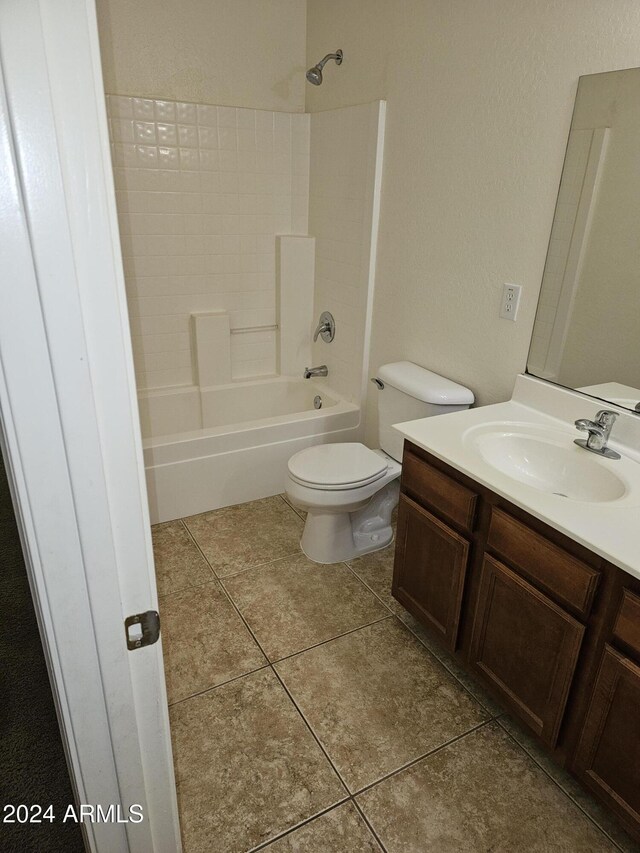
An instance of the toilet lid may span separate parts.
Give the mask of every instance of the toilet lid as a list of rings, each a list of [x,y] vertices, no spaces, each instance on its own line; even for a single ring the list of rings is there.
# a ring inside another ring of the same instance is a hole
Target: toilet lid
[[[380,478],[387,470],[387,460],[360,443],[336,443],[334,444],[318,445],[298,452],[291,457],[288,464],[289,473],[294,480],[310,487],[331,489],[355,487],[368,484]]]

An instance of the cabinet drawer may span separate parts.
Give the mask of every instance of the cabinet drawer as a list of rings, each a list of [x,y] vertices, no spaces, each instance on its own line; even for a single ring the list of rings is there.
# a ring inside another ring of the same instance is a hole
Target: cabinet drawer
[[[579,622],[525,580],[485,553],[470,649],[470,662],[488,681],[509,707],[519,716],[549,745],[555,746],[585,629]]]
[[[616,640],[629,648],[636,654],[640,656],[640,597],[625,588],[615,623],[614,628],[614,636]]]
[[[448,476],[407,451],[404,455],[402,473],[402,488],[418,499],[428,504],[445,517],[465,530],[472,531],[477,499],[477,495]]]
[[[585,616],[589,613],[600,575],[598,571],[578,559],[540,534],[520,522],[500,509],[494,508],[492,512],[487,545],[513,566],[547,591],[558,601]]]

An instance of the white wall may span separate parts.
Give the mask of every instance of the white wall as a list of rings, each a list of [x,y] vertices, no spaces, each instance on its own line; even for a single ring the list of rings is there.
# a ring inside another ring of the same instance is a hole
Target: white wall
[[[323,86],[307,88],[307,109],[314,111],[387,98],[387,130],[371,366],[406,357],[472,387],[481,404],[509,398],[517,372],[524,370],[578,78],[586,73],[638,65],[640,54],[640,5],[634,0],[471,0],[462,3],[449,0],[309,0],[307,11],[307,58],[309,63],[340,46],[346,55],[342,67],[327,66]],[[525,289],[517,323],[497,318],[503,282],[519,282]]]
[[[190,335],[190,313],[224,310],[229,314],[231,330],[231,365],[233,378],[274,374],[276,369],[276,305],[275,252],[276,234],[307,233],[309,154],[309,119],[307,115],[223,107],[162,100],[109,96],[107,100],[118,210],[138,388],[190,385],[194,380]]]
[[[306,0],[96,0],[105,88],[109,93],[292,112],[304,110],[305,30]]]

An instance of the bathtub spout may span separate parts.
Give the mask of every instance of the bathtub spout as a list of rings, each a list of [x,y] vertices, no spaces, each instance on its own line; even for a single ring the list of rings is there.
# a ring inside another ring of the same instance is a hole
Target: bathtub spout
[[[321,365],[321,366],[309,368],[310,367],[305,367],[303,374],[303,379],[309,379],[313,377],[324,377],[328,376],[328,367],[325,365]]]

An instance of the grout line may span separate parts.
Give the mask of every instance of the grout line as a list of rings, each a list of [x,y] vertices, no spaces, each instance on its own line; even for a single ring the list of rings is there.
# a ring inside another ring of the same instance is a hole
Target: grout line
[[[383,843],[366,814],[353,795],[351,799],[356,809],[376,841],[379,845],[383,853],[388,853]]]
[[[367,583],[348,562],[345,561],[344,564],[359,582],[363,584],[380,603],[388,610],[390,614],[395,615],[394,611],[389,606],[374,589],[367,584]]]
[[[227,599],[231,604],[258,646],[264,655],[267,661],[270,661],[264,649],[258,640],[241,612],[225,587],[223,583],[221,583],[221,587]],[[209,561],[192,534],[191,535],[194,543],[206,561],[210,565]]]
[[[260,671],[269,667],[269,662],[265,660],[265,663],[248,671],[232,677],[224,681],[193,693],[188,696],[176,700],[172,702],[168,703],[168,707],[172,708],[189,700],[202,695],[212,692],[220,687],[226,686],[247,676]]]
[[[448,672],[471,698],[485,711],[489,714],[492,714],[491,710],[484,705],[445,663],[426,644],[419,635],[407,624],[402,619],[381,597],[357,572],[349,563],[345,562],[345,564],[358,579],[398,621],[405,628],[414,636],[432,657],[437,662]],[[490,717],[495,720],[498,715]]]
[[[308,730],[322,751],[344,788],[349,798],[352,797],[351,791],[344,780],[341,773],[339,772],[324,746],[309,723],[281,677],[273,665],[272,669],[281,685],[303,721]]]
[[[256,853],[261,850],[289,835],[317,819],[342,806],[351,801],[351,797],[346,797],[298,823],[255,847],[249,849],[246,853]]]
[[[306,520],[301,514],[299,510],[291,504],[283,494],[278,495],[285,503],[302,521]]]
[[[333,641],[393,617],[417,639],[423,647],[458,683],[484,710],[490,713],[483,705],[446,665],[421,639],[382,599],[366,582],[348,562],[343,563],[349,570],[374,596],[389,613],[385,616],[273,661],[269,660],[266,652],[224,585],[225,580],[256,568],[274,563],[294,555],[285,555],[274,560],[252,566],[230,575],[219,577],[192,533],[183,519],[178,519],[213,575],[211,579],[201,584],[164,594],[161,598],[180,592],[184,592],[217,582],[267,661],[261,666],[169,704],[171,708],[198,696],[206,694],[267,668],[271,669],[307,728],[345,789],[347,796],[250,850],[250,853],[256,853],[278,840],[285,837],[311,822],[348,802],[352,802],[381,849],[387,851],[356,798],[362,794],[486,726],[495,722],[524,754],[541,770],[573,805],[619,850],[624,850],[595,819],[588,813],[512,734],[499,720],[504,714],[494,716],[472,728],[386,774],[362,788],[352,793],[278,672],[275,665]],[[278,495],[289,508],[302,520],[297,511],[282,495]]]
[[[187,525],[184,519],[180,519],[179,521],[191,542],[195,545],[210,572],[215,580],[219,580],[218,579],[217,575],[213,568],[196,541],[191,531]]]
[[[246,567],[230,574],[219,576],[216,575],[217,579],[222,582],[255,569],[261,568],[286,559],[300,555],[304,556],[299,549],[295,551],[265,562]]]
[[[447,665],[447,663],[436,655],[436,654],[410,626],[405,623],[399,615],[394,613],[395,617],[401,625],[409,631],[420,643],[438,664],[443,667],[446,671],[484,712],[490,715],[488,721],[496,719],[504,713],[501,711],[498,715],[494,714],[491,709],[487,708],[484,704]]]
[[[276,678],[296,710],[313,739],[318,745],[325,757],[330,767],[336,775],[347,795],[337,803],[332,804],[326,811],[331,809],[342,803],[352,799],[351,794],[341,775],[338,771],[330,757],[306,719],[272,663],[268,662],[262,669],[269,668]],[[224,586],[222,585],[225,594],[256,643],[268,661],[268,656],[244,617]],[[321,814],[318,813],[302,823],[288,829],[287,833],[303,825]],[[206,557],[194,539],[196,545],[206,560]],[[253,848],[256,850],[266,847],[266,843],[261,847]],[[276,840],[276,838],[271,838],[268,843]],[[218,688],[212,688],[213,691]]]
[[[494,719],[489,719],[478,724],[419,756],[409,761],[403,765],[391,771],[351,794],[354,798],[359,796],[377,786],[381,783],[401,773],[427,758],[443,750],[460,740],[493,723]]]
[[[283,560],[295,556],[301,552],[297,551],[282,555],[272,560],[270,560],[240,569],[236,572],[224,575],[218,575],[199,544],[194,534],[186,524],[183,519],[180,519],[191,540],[205,561],[214,578],[221,582],[226,579],[233,577],[251,570]]]
[[[333,808],[340,804],[349,800],[353,801],[353,797],[342,776],[331,759],[327,751],[319,739],[277,671],[273,663],[269,662],[268,665],[261,669],[270,668],[296,710],[307,729],[325,757],[330,767],[336,775],[342,786],[346,794],[345,798],[338,803],[334,803],[330,808]],[[223,585],[224,592],[258,646],[268,660],[265,650],[260,643],[248,623],[231,597]],[[290,828],[287,833],[303,825],[319,815],[315,815],[304,822]],[[196,543],[195,543],[206,560],[205,555]],[[266,844],[259,847],[254,849],[258,850],[263,848]],[[272,838],[268,843],[277,839]]]
[[[160,594],[158,592],[158,597],[159,603],[168,598],[173,596],[180,595],[196,590],[201,589],[206,586],[211,586],[216,585],[221,586],[219,579],[213,576],[212,578],[201,583],[195,584]]]
[[[383,776],[369,785],[353,793],[350,790],[345,781],[333,762],[324,746],[309,723],[281,677],[275,668],[274,663],[270,662],[254,672],[260,671],[263,669],[270,668],[292,703],[310,734],[320,748],[326,759],[346,791],[347,795],[344,799],[334,804],[323,812],[317,814],[283,833],[285,835],[302,826],[319,816],[347,801],[353,802],[355,806],[384,852],[386,853],[386,849],[379,839],[362,810],[355,800],[356,796],[372,788],[381,782],[392,777],[405,770],[427,757],[436,753],[466,736],[493,722],[493,718],[483,722],[430,751],[412,760],[406,764]],[[221,584],[226,596],[238,614],[245,626],[268,661],[268,656],[250,626],[229,594],[223,584]],[[212,568],[207,558],[190,531],[188,531],[196,546],[209,566]],[[271,839],[260,847],[252,848],[251,853],[261,849],[282,836],[278,836]],[[390,615],[369,624],[375,624],[396,615],[390,611]],[[414,636],[420,641],[418,637],[396,616],[399,622]],[[434,654],[429,650],[427,646],[421,643],[433,658],[440,663]],[[353,633],[367,626],[362,626],[346,633]],[[355,572],[356,577],[369,589],[370,589]],[[211,692],[223,685],[219,685],[206,692]],[[238,676],[237,680],[251,674],[247,673],[243,676]],[[379,597],[371,590],[374,595],[386,607]],[[318,645],[324,645],[332,640],[328,640]],[[472,696],[475,701],[482,707],[481,703]],[[302,654],[306,649],[295,654]],[[465,690],[467,689],[459,682]],[[347,567],[353,572],[350,566]],[[454,677],[453,673],[449,673]]]
[[[520,750],[526,754],[533,762],[553,783],[562,793],[618,850],[625,852],[624,850],[597,821],[594,817],[589,814],[571,795],[563,786],[537,759],[524,745],[520,743],[517,739],[502,723],[499,717],[495,720],[500,727]]]
[[[269,662],[274,665],[278,664],[303,654],[311,650],[316,649],[329,643],[354,633],[368,627],[370,627],[391,618],[392,614],[386,614],[386,615],[348,630],[300,650]]]

